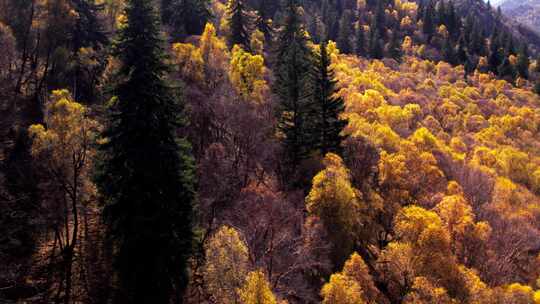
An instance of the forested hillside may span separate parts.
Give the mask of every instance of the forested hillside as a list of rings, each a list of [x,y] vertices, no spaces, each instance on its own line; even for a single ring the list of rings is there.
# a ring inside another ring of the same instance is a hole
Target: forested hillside
[[[540,32],[540,1],[530,0],[532,1],[524,1],[520,2],[510,1],[503,1],[501,4],[501,9],[506,15],[515,20],[535,31]]]
[[[348,304],[377,303],[468,303],[475,304],[540,303],[540,56],[540,39],[483,1],[325,0],[0,0],[0,196],[0,303],[231,303],[254,304],[301,303]]]

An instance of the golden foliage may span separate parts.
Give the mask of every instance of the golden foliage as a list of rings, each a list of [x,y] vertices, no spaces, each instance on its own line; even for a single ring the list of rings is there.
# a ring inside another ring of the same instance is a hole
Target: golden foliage
[[[264,101],[264,95],[268,88],[266,82],[263,78],[265,73],[264,60],[262,55],[253,55],[245,51],[240,46],[235,45],[232,50],[229,76],[231,83],[239,95],[247,99],[253,99],[254,102],[261,103]]]
[[[244,283],[248,270],[249,263],[248,259],[248,249],[240,235],[233,227],[222,226],[209,241],[206,247],[206,262],[204,270],[204,277],[207,284],[208,291],[216,298],[218,298],[220,303],[238,303],[237,289],[241,287]]]
[[[248,274],[244,285],[238,291],[239,296],[242,304],[277,304],[277,300],[270,287],[270,285],[265,276],[263,272],[259,271],[253,271]]]
[[[335,274],[331,275],[329,283],[324,285],[321,291],[321,295],[323,298],[322,304],[361,304],[365,303],[362,298],[362,291],[360,287],[357,282],[346,276],[341,274]]]

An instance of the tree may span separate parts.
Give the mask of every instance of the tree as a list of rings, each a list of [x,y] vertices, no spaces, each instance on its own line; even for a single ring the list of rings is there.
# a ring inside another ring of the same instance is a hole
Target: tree
[[[382,59],[384,54],[383,53],[382,38],[381,40],[380,33],[376,29],[374,33],[373,31],[371,34],[369,46],[370,46],[370,57],[376,59]]]
[[[356,45],[355,49],[357,57],[358,56],[366,56],[366,41],[365,34],[363,26],[359,24],[356,31]]]
[[[388,55],[392,58],[399,62],[400,62],[403,54],[401,47],[401,43],[397,29],[395,29],[392,33],[388,47]]]
[[[161,17],[163,23],[171,28],[171,35],[173,40],[183,40],[186,36],[193,35],[199,35],[203,32],[205,25],[210,19],[212,16],[210,9],[210,0],[161,0]]]
[[[363,295],[363,299],[370,303],[375,302],[379,294],[379,292],[375,286],[372,276],[369,272],[369,268],[360,255],[354,252],[344,264],[342,273],[348,277],[354,280],[360,287]]]
[[[460,33],[461,29],[461,19],[456,13],[455,7],[453,2],[452,0],[448,2],[447,15],[447,20],[446,25],[450,34],[454,39],[458,37]]]
[[[330,281],[324,285],[321,291],[321,295],[323,298],[322,304],[362,304],[366,303],[362,298],[362,291],[358,283],[344,275],[340,274],[334,274],[330,276]]]
[[[125,12],[127,23],[121,30],[114,51],[122,65],[118,72],[118,80],[113,91],[116,97],[111,100],[109,108],[110,114],[107,128],[104,133],[105,140],[101,147],[101,158],[96,179],[105,203],[104,216],[109,229],[108,234],[115,248],[114,269],[117,275],[117,285],[116,302],[143,303],[168,303],[173,289],[180,300],[187,283],[187,265],[192,245],[192,206],[194,198],[193,181],[193,163],[188,142],[177,136],[178,129],[184,126],[182,105],[175,99],[173,89],[166,83],[165,76],[167,70],[160,32],[160,24],[151,2],[143,0],[129,0]]]
[[[358,197],[359,193],[351,184],[349,172],[344,166],[342,159],[334,153],[328,153],[324,158],[323,162],[325,169],[318,173],[313,179],[313,185],[311,190],[306,198],[306,206],[309,214],[320,218],[328,231],[334,247],[332,258],[335,267],[342,264],[352,251],[353,246],[360,223],[359,217],[361,205]]]
[[[104,8],[104,4],[96,4],[95,0],[71,0],[73,8],[77,15],[71,34],[72,40],[71,44],[73,61],[71,70],[67,78],[70,79],[73,94],[76,100],[82,100],[89,102],[94,100],[98,80],[98,76],[105,64],[105,60],[95,60],[100,57],[95,53],[101,51],[107,46],[109,42],[103,26],[99,17]],[[94,65],[88,63],[94,60],[97,61]]]
[[[459,64],[466,64],[468,60],[468,55],[466,49],[466,44],[465,40],[464,35],[460,35],[457,46],[457,50],[455,56],[456,59]]]
[[[430,280],[425,277],[416,277],[414,280],[414,284],[412,285],[411,292],[407,294],[404,300],[404,303],[411,304],[427,304],[431,303],[450,304],[455,303],[448,295],[446,289],[437,286],[433,284]]]
[[[499,44],[499,39],[497,30],[495,29],[490,38],[489,52],[488,63],[490,70],[495,73],[498,73],[498,68],[501,64],[503,59],[502,57],[501,48]]]
[[[279,100],[278,111],[278,128],[283,145],[290,172],[295,172],[298,165],[311,152],[310,141],[311,136],[307,127],[307,121],[311,106],[311,88],[312,54],[307,44],[307,34],[302,23],[298,6],[296,0],[287,0],[283,25],[279,33],[277,51],[274,70],[276,79],[274,83],[273,89]]]
[[[448,24],[447,13],[446,6],[444,0],[440,0],[442,1],[438,1],[437,5],[437,9],[436,11],[439,25],[443,24],[446,25]]]
[[[344,101],[342,97],[335,96],[337,92],[336,86],[337,82],[334,78],[334,74],[330,67],[330,59],[327,52],[327,45],[324,41],[320,46],[320,51],[315,69],[314,83],[314,113],[312,120],[314,130],[313,147],[320,149],[321,155],[325,156],[328,152],[337,153],[341,152],[341,144],[344,139],[342,132],[348,121],[340,117],[344,111],[345,107]]]
[[[339,31],[337,39],[337,45],[341,52],[348,54],[352,52],[351,38],[352,34],[352,12],[349,10],[345,10],[343,14],[339,23]]]
[[[484,36],[481,29],[477,22],[473,22],[472,32],[468,35],[470,35],[470,39],[468,47],[470,53],[474,55],[474,54],[479,55],[483,55],[486,53],[486,49]]]
[[[248,274],[244,285],[238,292],[240,296],[241,303],[246,304],[277,304],[276,298],[272,292],[270,285],[266,279],[264,273],[260,271],[255,271]]]
[[[372,31],[375,30],[383,37],[385,36],[384,34],[386,31],[386,19],[385,6],[385,1],[377,1],[377,5],[373,19],[372,26]]]
[[[274,31],[271,25],[271,20],[269,20],[269,16],[267,0],[261,0],[260,3],[259,7],[257,9],[257,16],[255,22],[256,25],[258,29],[259,30],[264,34],[265,40],[267,43],[271,43],[274,32]]]
[[[442,51],[444,58],[445,61],[453,65],[456,64],[456,57],[454,47],[450,38],[451,37],[447,37],[445,40],[442,50]]]
[[[74,53],[82,47],[90,47],[98,49],[104,46],[108,41],[105,31],[99,20],[99,16],[105,6],[102,4],[96,4],[95,0],[70,0],[73,6],[74,11],[78,14],[76,19],[72,34],[73,40],[72,39]]]
[[[97,127],[97,122],[87,117],[86,108],[73,100],[68,90],[57,90],[52,93],[51,100],[47,107],[47,113],[45,121],[46,126],[39,124],[30,126],[29,133],[33,140],[31,151],[33,157],[39,160],[49,182],[49,188],[52,194],[56,188],[59,193],[53,196],[57,201],[51,203],[51,207],[56,210],[61,210],[60,215],[54,228],[61,251],[63,269],[61,285],[65,291],[63,302],[67,304],[71,302],[72,280],[73,263],[78,244],[79,230],[79,209],[85,200],[85,196],[90,194],[89,172],[91,165],[92,152],[91,147],[94,143]]]
[[[528,79],[529,75],[528,71],[530,62],[529,59],[528,49],[527,44],[524,43],[520,49],[519,52],[517,59],[516,65],[515,67],[519,76],[525,79]]]
[[[516,71],[514,67],[511,63],[508,57],[504,57],[503,61],[499,67],[497,68],[497,72],[500,77],[512,83],[513,83],[516,77]]]
[[[230,47],[234,47],[234,45],[239,45],[246,50],[250,50],[250,37],[249,30],[250,22],[248,14],[247,16],[245,5],[243,0],[229,0],[227,4],[227,10],[228,16],[227,20],[229,27],[229,31],[227,39]]]
[[[222,303],[237,303],[239,299],[236,291],[243,285],[247,275],[249,263],[249,252],[245,243],[238,232],[233,227],[222,226],[209,241],[206,247],[206,259],[204,277],[210,293]]]
[[[263,97],[262,93],[267,89],[267,84],[263,77],[265,72],[264,59],[261,55],[253,55],[243,50],[239,45],[235,45],[232,51],[231,61],[229,73],[229,77],[232,84],[240,96],[247,99],[252,99],[257,103],[263,103]]]
[[[433,4],[430,0],[429,2],[425,8],[423,14],[423,19],[422,17],[423,25],[422,30],[424,34],[425,34],[427,39],[427,43],[429,43],[430,42],[432,37],[435,32],[435,29],[436,25],[433,19],[434,18],[433,14],[434,8],[433,9]]]

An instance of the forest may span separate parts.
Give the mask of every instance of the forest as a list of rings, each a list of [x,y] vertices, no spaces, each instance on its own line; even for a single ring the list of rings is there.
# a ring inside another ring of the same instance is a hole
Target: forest
[[[540,36],[488,2],[475,0],[0,0],[0,267],[0,303],[281,304],[312,303],[335,304],[540,304]]]

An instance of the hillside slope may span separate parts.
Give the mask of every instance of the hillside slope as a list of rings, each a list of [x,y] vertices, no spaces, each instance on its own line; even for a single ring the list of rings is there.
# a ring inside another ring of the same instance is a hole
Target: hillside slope
[[[521,1],[510,0],[502,2],[501,7],[503,12],[507,17],[516,21],[528,27],[535,32],[540,34],[540,0],[527,0]]]

